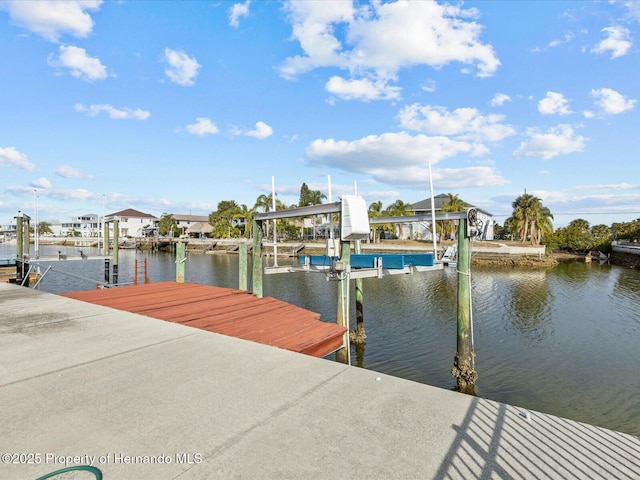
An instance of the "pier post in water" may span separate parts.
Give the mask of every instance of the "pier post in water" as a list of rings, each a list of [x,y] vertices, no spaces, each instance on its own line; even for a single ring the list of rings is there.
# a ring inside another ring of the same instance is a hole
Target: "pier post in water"
[[[110,237],[109,232],[109,222],[105,222],[103,219],[103,253],[106,258],[109,254]],[[108,278],[104,279],[108,281]]]
[[[185,274],[186,252],[186,243],[179,241],[176,245],[176,283],[184,283],[185,279]]]
[[[336,351],[336,361],[341,363],[350,364],[349,325],[349,276],[348,269],[350,262],[350,241],[340,241],[340,256],[338,262],[336,262],[336,270],[339,276],[338,287],[338,292],[337,323],[347,329],[344,340],[345,346]]]
[[[113,272],[112,274],[113,280],[113,284],[116,285],[118,284],[118,266],[119,244],[119,221],[117,218],[113,220],[113,236],[114,240],[113,241],[112,268]]]
[[[16,221],[16,282],[19,286],[21,284],[23,279],[24,266],[23,259],[24,261],[23,221],[23,214],[19,210],[17,216],[15,217]]]
[[[470,340],[471,318],[470,266],[470,239],[467,234],[468,225],[466,219],[459,219],[458,224],[457,283],[457,350],[453,367],[451,371],[452,375],[456,377],[458,390],[464,393],[474,394],[474,388],[477,378],[477,374],[473,367],[471,344]]]
[[[357,345],[364,345],[365,343],[366,336],[364,324],[363,289],[363,279],[358,277],[355,281],[355,291],[356,313],[356,328],[350,335],[350,341]],[[359,254],[361,253],[361,240],[356,240],[355,242],[354,253]]]
[[[243,242],[239,246],[239,290],[247,291],[248,285],[247,276],[248,278],[248,271],[247,244]]]
[[[263,297],[263,269],[262,246],[262,238],[263,236],[262,223],[255,220],[253,220],[253,229],[252,227],[253,237],[252,262],[253,263],[252,284],[252,292],[256,297],[261,298]]]

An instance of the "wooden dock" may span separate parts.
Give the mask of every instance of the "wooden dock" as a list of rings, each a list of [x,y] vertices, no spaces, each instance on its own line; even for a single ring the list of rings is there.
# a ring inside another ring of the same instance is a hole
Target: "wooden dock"
[[[188,283],[161,282],[157,283],[60,294],[66,297],[176,323],[273,346],[317,357],[322,357],[340,348],[346,329],[334,323],[322,322],[318,314],[273,298],[259,298],[241,290]]]

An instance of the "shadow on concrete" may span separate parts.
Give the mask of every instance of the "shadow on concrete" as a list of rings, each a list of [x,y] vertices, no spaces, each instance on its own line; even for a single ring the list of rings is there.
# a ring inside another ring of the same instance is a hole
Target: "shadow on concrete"
[[[461,426],[453,425],[457,435],[434,478],[438,480],[457,478],[489,479],[536,478],[573,479],[598,478],[636,478],[640,473],[640,451],[634,437],[612,431],[551,416],[492,402],[488,402],[475,398],[472,403]]]

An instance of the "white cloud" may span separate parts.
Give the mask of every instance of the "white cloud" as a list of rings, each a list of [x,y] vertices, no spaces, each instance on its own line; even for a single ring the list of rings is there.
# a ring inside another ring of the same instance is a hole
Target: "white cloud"
[[[52,185],[49,181],[49,180],[44,177],[42,177],[32,182],[31,181],[30,186],[37,188],[44,189],[46,190],[51,188],[53,186]]]
[[[501,93],[496,93],[492,99],[490,103],[491,103],[491,106],[501,106],[505,104],[506,102],[510,102],[511,101],[511,97],[509,95]]]
[[[85,112],[92,116],[96,116],[103,112],[107,114],[109,118],[118,120],[123,119],[146,120],[151,116],[150,112],[139,109],[129,109],[131,108],[118,109],[108,104],[93,104],[89,106],[85,106],[81,104],[77,104],[73,107],[76,111]]]
[[[402,132],[398,133],[387,133],[380,135],[372,135],[353,141],[337,141],[333,139],[324,140],[318,139],[312,142],[306,150],[306,156],[310,164],[337,168],[345,171],[371,174],[385,170],[401,169],[413,166],[425,166],[429,160],[434,164],[444,159],[460,153],[469,153],[472,149],[472,144],[452,140],[443,136],[433,137],[419,134],[414,136]]]
[[[527,133],[529,140],[521,143],[520,147],[512,154],[516,157],[540,157],[545,160],[550,159],[558,155],[584,151],[585,143],[588,139],[581,136],[576,136],[571,126],[566,124],[562,124],[557,127],[548,129],[547,133],[542,133],[538,129],[530,128]]]
[[[60,36],[66,33],[81,38],[86,38],[92,31],[94,23],[91,17],[87,12],[98,10],[103,0],[50,1],[18,1],[0,2],[0,7],[8,11],[13,23],[37,34],[52,42],[57,42]]]
[[[595,117],[595,113],[592,111],[588,110],[584,110],[583,112],[583,116],[588,119]]]
[[[379,79],[373,81],[369,79],[364,79],[346,80],[338,76],[332,76],[325,86],[327,91],[340,97],[347,100],[351,100],[356,99],[365,101],[376,100],[383,100],[396,99],[400,98],[400,87],[389,86],[385,80]]]
[[[427,92],[432,93],[436,91],[437,87],[436,81],[432,79],[427,79],[423,84],[421,87],[422,90]]]
[[[52,55],[49,58],[49,65],[54,67],[67,68],[71,70],[71,75],[77,78],[88,81],[101,80],[107,78],[107,73],[105,67],[98,58],[89,56],[85,49],[78,47],[61,45],[59,48],[59,54],[57,58]]]
[[[602,184],[586,185],[582,185],[575,188],[577,189],[593,191],[594,190],[640,190],[640,184],[631,184],[624,182],[619,184]]]
[[[203,136],[209,134],[216,134],[219,132],[218,128],[209,118],[205,117],[196,117],[196,123],[188,125],[185,127],[188,133]]]
[[[255,129],[251,131],[246,132],[246,136],[251,136],[260,139],[264,139],[270,137],[273,133],[272,127],[262,121],[258,121],[255,125]]]
[[[608,36],[596,46],[591,49],[592,53],[601,54],[611,51],[611,59],[617,58],[627,54],[631,48],[632,44],[630,37],[630,30],[621,26],[611,26],[600,30]]]
[[[164,51],[164,60],[168,65],[165,69],[165,73],[172,82],[182,86],[190,86],[194,85],[196,77],[201,66],[195,58],[190,57],[185,53],[181,51],[166,48]]]
[[[69,179],[84,178],[94,178],[91,175],[85,174],[78,169],[70,166],[65,165],[61,165],[55,168],[55,174],[63,178]]]
[[[492,141],[499,141],[516,133],[511,126],[501,123],[504,119],[504,115],[493,114],[483,115],[475,108],[458,108],[450,113],[445,107],[413,104],[402,109],[398,115],[402,128],[430,134],[454,136],[461,140]]]
[[[622,113],[633,108],[636,102],[636,99],[629,99],[615,90],[607,88],[602,88],[600,89],[592,89],[590,94],[595,100],[595,104],[601,109],[603,113],[613,115]]]
[[[244,3],[237,3],[232,6],[230,10],[229,21],[229,25],[235,28],[239,28],[239,19],[242,17],[248,17],[249,13],[250,0],[248,0]]]
[[[287,58],[280,68],[281,76],[290,79],[318,67],[335,67],[348,69],[352,77],[351,82],[364,78],[388,80],[393,78],[400,69],[418,65],[428,65],[438,69],[454,61],[477,68],[477,75],[483,77],[492,75],[500,65],[492,46],[481,42],[482,27],[469,19],[476,15],[476,10],[450,5],[440,5],[435,2],[373,2],[365,6],[354,7],[354,2],[331,2],[331,8],[327,8],[327,2],[306,1],[302,2],[287,2],[286,6],[293,29],[292,37],[299,42],[304,54]],[[333,87],[351,87],[361,91],[365,84],[351,84],[343,81]],[[335,31],[347,32],[339,38]],[[358,94],[352,97],[362,99],[364,95]]]
[[[36,170],[36,166],[28,161],[27,155],[20,152],[14,147],[0,147],[0,167],[13,167],[29,171],[33,171]]]
[[[461,153],[470,153],[475,148],[472,144],[456,141],[443,136],[433,137],[420,134],[415,136],[403,132],[368,136],[354,141],[316,140],[310,144],[306,151],[306,157],[310,165],[334,168],[347,172],[370,175],[377,183],[408,186],[425,186],[429,180],[428,165],[429,161],[434,165],[443,160]],[[433,169],[433,179],[437,181],[440,188],[448,188],[470,186],[502,185],[509,182],[488,166],[477,166],[460,169]]]
[[[549,47],[555,47],[569,42],[574,39],[574,35],[571,33],[566,33],[563,39],[558,39],[554,40],[549,43]]]
[[[544,115],[551,115],[555,114],[560,115],[568,115],[572,113],[569,108],[568,101],[562,94],[556,92],[548,91],[544,99],[540,100],[538,104],[538,111]]]
[[[627,13],[628,17],[640,23],[640,4],[637,0],[628,1],[624,2],[624,6],[627,8]]]

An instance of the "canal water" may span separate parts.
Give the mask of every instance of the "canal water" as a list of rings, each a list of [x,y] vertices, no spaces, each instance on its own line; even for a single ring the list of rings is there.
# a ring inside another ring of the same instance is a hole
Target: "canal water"
[[[546,270],[519,268],[472,268],[472,289],[476,366],[479,376],[476,392],[479,396],[640,436],[640,271],[605,264],[574,262]],[[456,347],[456,271],[446,266],[442,271],[364,280],[364,301],[367,342],[363,352],[352,351],[352,363],[364,368],[447,389],[455,387],[455,380],[450,374]],[[337,285],[318,273],[297,273],[264,276],[264,294],[318,312],[325,321],[335,321],[337,301]],[[55,293],[95,288],[95,282],[104,278],[104,262],[96,260],[51,262],[53,268],[42,281],[41,290]],[[186,281],[235,288],[238,284],[238,257],[234,255],[211,255],[189,254],[186,265]],[[119,281],[132,282],[134,259],[148,258],[148,274],[151,281],[175,280],[175,262],[171,254],[145,254],[132,250],[122,250],[119,261]],[[78,256],[78,249],[41,246],[41,255],[60,253]],[[352,296],[351,331],[355,328],[355,303]],[[14,253],[14,247],[0,246],[0,255]],[[84,253],[97,254],[97,250],[85,248]]]

